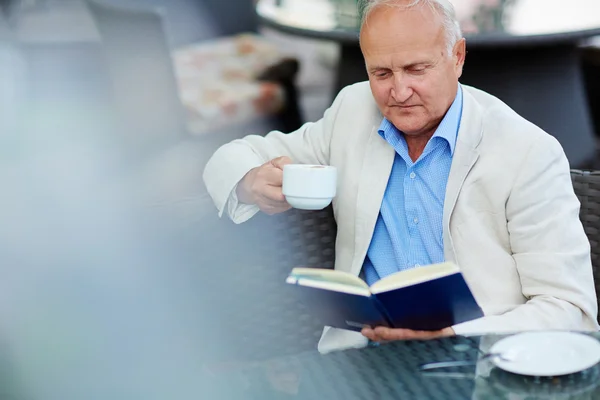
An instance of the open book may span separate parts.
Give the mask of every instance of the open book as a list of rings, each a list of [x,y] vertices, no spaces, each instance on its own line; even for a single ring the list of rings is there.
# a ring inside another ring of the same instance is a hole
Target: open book
[[[420,330],[438,330],[481,317],[483,313],[473,296],[456,264],[446,262],[398,272],[381,279],[370,287],[360,278],[346,272],[312,268],[294,268],[285,282],[297,285],[304,292],[301,298],[304,304],[308,307],[320,318],[324,325],[345,329],[360,331],[365,326],[382,326]]]

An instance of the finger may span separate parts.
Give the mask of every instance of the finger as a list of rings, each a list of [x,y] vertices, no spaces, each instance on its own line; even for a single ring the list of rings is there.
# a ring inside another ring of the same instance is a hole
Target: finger
[[[292,164],[292,160],[288,157],[287,156],[283,156],[274,159],[270,161],[271,165],[283,171],[283,167],[288,164]]]
[[[444,330],[432,331],[413,331],[414,335],[418,338],[427,339],[432,339],[446,336],[450,336],[448,330],[446,329],[442,329]]]
[[[369,337],[372,341],[380,343],[388,342],[389,340],[384,337],[385,336],[380,335],[381,329],[377,329],[380,327],[374,327],[376,328],[372,328],[370,332],[369,331],[370,337]],[[383,329],[387,329],[389,328],[385,328]]]
[[[384,327],[376,327],[374,331],[375,335],[380,341],[384,341],[405,340],[411,338],[410,331],[405,329],[395,329]]]
[[[445,336],[449,336],[449,332],[447,330],[431,331],[417,331],[406,329],[393,329],[381,327],[377,327],[375,332],[377,336],[387,341],[394,340],[428,340],[436,338]]]
[[[262,195],[264,202],[273,206],[284,205],[288,205],[285,196],[283,195],[281,186],[268,186],[268,185],[264,187]]]
[[[262,211],[268,215],[273,215],[277,214],[282,213],[292,208],[289,204],[282,204],[284,205],[280,205],[274,206],[268,205],[261,207],[259,207]]]
[[[280,213],[288,210],[292,207],[287,202],[283,196],[283,200],[278,200],[270,198],[264,198],[261,202],[260,206],[261,210],[271,215]]]
[[[373,341],[377,341],[377,337],[374,332],[372,328],[368,327],[366,327],[361,330],[361,334],[369,339]]]
[[[283,183],[283,172],[280,168],[270,167],[264,171],[264,178],[267,185],[278,187],[281,187]]]
[[[451,327],[449,327],[442,330],[444,336],[455,336],[456,334],[453,328]]]

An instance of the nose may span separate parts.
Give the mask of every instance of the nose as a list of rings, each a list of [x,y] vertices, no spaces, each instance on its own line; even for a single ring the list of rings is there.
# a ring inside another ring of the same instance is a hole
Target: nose
[[[394,76],[394,83],[391,91],[391,95],[395,102],[400,103],[404,103],[412,96],[413,92],[409,80],[407,80],[405,76],[404,78],[401,73],[395,73]]]

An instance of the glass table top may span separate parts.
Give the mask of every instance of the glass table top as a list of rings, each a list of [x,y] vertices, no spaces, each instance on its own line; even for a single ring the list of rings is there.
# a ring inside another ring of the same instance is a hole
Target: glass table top
[[[466,37],[478,41],[489,41],[493,42],[516,41],[535,38],[562,37],[568,36],[585,37],[600,35],[600,0],[571,0],[567,2],[563,0],[452,0],[458,17]],[[344,41],[358,41],[359,15],[357,8],[357,0],[258,0],[257,5],[257,12],[264,22],[305,35]]]
[[[600,364],[578,373],[557,377],[529,377],[509,373],[496,368],[488,359],[482,359],[472,365],[425,372],[419,370],[421,364],[433,361],[460,360],[476,360],[496,342],[505,336],[489,335],[481,337],[455,337],[429,341],[396,342],[369,348],[339,352],[323,355],[316,353],[307,353],[252,363],[233,365],[222,368],[208,369],[201,378],[204,386],[212,398],[227,399],[416,399],[537,399],[541,398],[584,399],[600,398]]]

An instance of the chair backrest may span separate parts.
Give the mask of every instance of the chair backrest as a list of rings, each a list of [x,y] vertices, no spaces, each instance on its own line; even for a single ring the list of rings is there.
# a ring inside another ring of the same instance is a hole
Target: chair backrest
[[[592,46],[584,47],[581,49],[582,69],[588,102],[596,134],[600,136],[600,39],[598,39],[598,43]]]
[[[86,0],[102,40],[105,58],[112,83],[115,104],[127,137],[132,139],[134,145],[145,146],[161,145],[179,140],[185,135],[185,123],[182,104],[179,97],[171,55],[163,27],[160,10],[152,9],[124,8],[119,6],[104,4],[97,0]]]
[[[588,171],[572,170],[571,175],[575,192],[581,203],[580,216],[585,232],[590,242],[593,273],[597,295],[600,295],[600,171]],[[600,309],[600,298],[598,302]]]

